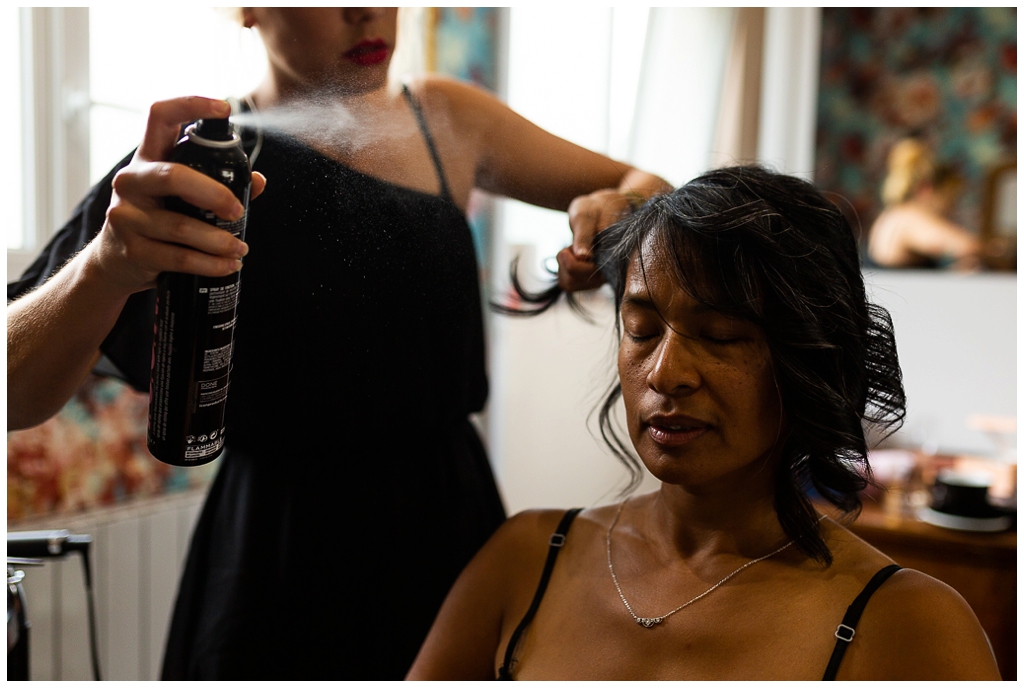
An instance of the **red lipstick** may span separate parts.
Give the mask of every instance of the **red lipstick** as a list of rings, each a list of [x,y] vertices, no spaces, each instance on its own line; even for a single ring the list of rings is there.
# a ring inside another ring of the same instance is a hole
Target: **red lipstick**
[[[387,60],[390,52],[388,45],[382,39],[365,39],[343,54],[344,57],[361,66],[371,66],[379,64]]]

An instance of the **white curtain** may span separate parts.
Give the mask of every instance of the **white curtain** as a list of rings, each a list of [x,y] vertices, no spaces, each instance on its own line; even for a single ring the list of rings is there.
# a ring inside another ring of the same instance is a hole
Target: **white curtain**
[[[756,162],[762,74],[765,7],[746,7],[735,9],[733,25],[721,82],[721,96],[719,100],[717,123],[710,167],[715,168],[730,165]]]
[[[628,161],[643,169],[658,173],[674,185],[680,185],[706,170],[710,164],[717,118],[721,87],[730,35],[736,10],[732,8],[651,8],[649,15],[629,150]]]
[[[659,173],[677,186],[710,168],[744,162],[760,162],[785,173],[812,179],[820,54],[820,8],[651,8],[629,150],[625,158],[642,168]]]
[[[814,156],[820,55],[821,9],[816,7],[773,7],[767,9],[766,19],[758,147],[758,160],[782,172],[813,180]]]
[[[540,126],[564,138],[658,174],[677,187],[712,167],[739,162],[761,161],[783,172],[812,179],[820,34],[820,8],[660,8],[626,7],[584,9],[558,6],[545,8],[518,7],[508,10],[505,98],[509,105]],[[498,214],[503,236],[498,245],[498,265],[503,264],[507,246],[525,247],[534,257],[530,270],[568,244],[570,236],[564,214],[504,201]]]
[[[558,6],[545,8],[517,7],[509,10],[507,93],[500,94],[512,108],[542,127],[562,137],[660,175],[678,186],[709,168],[715,134],[723,70],[736,9],[728,8],[660,8],[624,7],[587,9]],[[530,271],[538,271],[537,263],[553,255],[571,240],[564,214],[502,201],[499,217],[505,246],[512,245],[535,256]],[[499,242],[498,265],[503,265],[504,252]]]

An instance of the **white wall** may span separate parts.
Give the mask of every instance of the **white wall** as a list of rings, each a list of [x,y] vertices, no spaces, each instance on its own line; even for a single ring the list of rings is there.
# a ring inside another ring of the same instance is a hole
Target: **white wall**
[[[959,274],[943,271],[903,270],[879,270],[866,273],[865,279],[871,298],[891,311],[908,400],[908,412],[904,428],[892,439],[910,446],[931,445],[940,451],[991,454],[994,448],[992,441],[983,433],[970,429],[966,423],[968,416],[977,413],[1015,417],[1017,408],[1016,275],[1000,274]]]

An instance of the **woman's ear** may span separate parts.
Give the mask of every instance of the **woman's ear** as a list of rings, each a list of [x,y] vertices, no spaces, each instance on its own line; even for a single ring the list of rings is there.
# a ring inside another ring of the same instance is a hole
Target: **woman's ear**
[[[250,29],[257,25],[252,8],[244,7],[241,10],[242,24],[245,28]]]

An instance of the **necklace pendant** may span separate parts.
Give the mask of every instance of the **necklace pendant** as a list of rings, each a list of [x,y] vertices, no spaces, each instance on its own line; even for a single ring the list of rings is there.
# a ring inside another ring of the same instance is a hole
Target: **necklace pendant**
[[[638,624],[639,624],[646,628],[651,628],[661,623],[664,618],[644,618],[638,617],[636,620]]]

